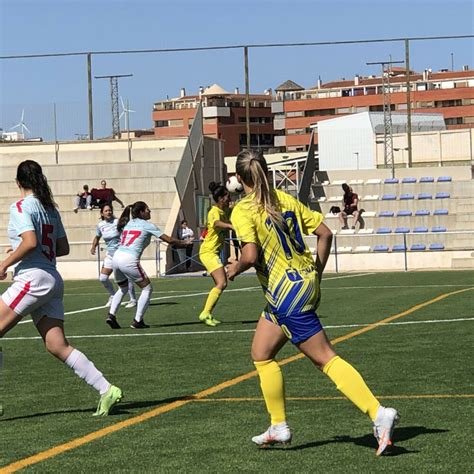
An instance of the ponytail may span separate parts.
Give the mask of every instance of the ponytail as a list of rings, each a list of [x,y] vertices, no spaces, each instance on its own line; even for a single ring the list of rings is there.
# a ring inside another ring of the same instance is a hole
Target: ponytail
[[[120,233],[128,223],[130,219],[130,215],[131,209],[133,205],[127,205],[123,211],[118,221],[117,228],[117,229]]]
[[[276,226],[281,227],[284,225],[280,207],[275,192],[271,186],[268,177],[268,170],[266,161],[262,154],[254,150],[243,150],[237,156],[236,167],[236,171],[246,185],[252,189],[253,203],[258,210],[267,213],[272,223]]]
[[[22,188],[31,190],[36,198],[38,199],[45,208],[52,208],[56,207],[56,203],[54,201],[53,195],[46,178],[43,173],[40,164],[32,160],[27,160],[22,162],[18,166],[16,179],[18,183]]]
[[[138,201],[133,204],[126,206],[119,219],[117,227],[117,231],[121,232],[130,220],[130,213],[133,218],[140,218],[141,213],[149,206],[145,202],[141,201]]]

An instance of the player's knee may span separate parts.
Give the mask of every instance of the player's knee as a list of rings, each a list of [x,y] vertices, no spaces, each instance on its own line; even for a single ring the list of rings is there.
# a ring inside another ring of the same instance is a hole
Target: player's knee
[[[149,295],[151,295],[151,294],[153,290],[152,284],[150,282],[148,285],[143,288],[142,289],[142,293],[144,292]]]
[[[48,352],[57,358],[63,360],[64,358],[64,354],[68,348],[68,344],[64,341],[58,341],[52,340],[54,341],[47,340],[45,343],[46,348]]]
[[[128,281],[123,281],[125,282],[118,282],[119,291],[124,295],[128,292]]]
[[[226,289],[227,285],[227,280],[224,280],[220,282],[215,286],[219,289],[222,290],[222,291]]]

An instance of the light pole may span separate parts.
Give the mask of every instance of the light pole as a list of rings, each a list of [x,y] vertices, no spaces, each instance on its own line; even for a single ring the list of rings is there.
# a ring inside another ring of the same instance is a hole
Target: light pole
[[[357,164],[357,170],[359,170],[359,152],[354,152],[353,154],[355,155],[357,162],[356,160]]]

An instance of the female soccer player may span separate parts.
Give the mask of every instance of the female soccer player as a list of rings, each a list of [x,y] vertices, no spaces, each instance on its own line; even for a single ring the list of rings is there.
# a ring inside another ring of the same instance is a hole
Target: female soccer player
[[[113,214],[113,208],[111,204],[107,203],[103,203],[100,207],[100,214],[101,220],[97,225],[96,230],[96,234],[93,240],[90,254],[95,255],[98,244],[102,236],[107,246],[107,252],[103,262],[102,268],[100,273],[99,280],[103,285],[110,295],[106,306],[110,308],[115,291],[112,283],[109,278],[112,272],[112,258],[119,244],[120,238],[120,233],[117,229],[118,220]],[[130,297],[130,302],[124,307],[129,308],[135,307],[137,303],[133,281],[128,280],[128,290]]]
[[[112,300],[106,323],[113,329],[121,329],[116,319],[117,312],[123,297],[127,291],[129,279],[143,289],[138,300],[136,314],[130,326],[135,329],[142,329],[150,327],[144,322],[143,317],[150,301],[152,290],[151,282],[140,264],[140,258],[143,252],[150,242],[152,235],[172,245],[179,247],[185,247],[189,242],[175,239],[161,232],[159,228],[149,222],[151,215],[150,209],[145,202],[139,201],[131,205],[126,206],[118,222],[117,229],[121,234],[120,244],[114,254],[112,261],[115,279],[119,287]],[[133,218],[130,219],[130,212]]]
[[[209,188],[216,204],[209,209],[207,220],[207,233],[201,246],[199,252],[200,259],[207,271],[213,278],[215,285],[210,291],[203,310],[199,315],[199,319],[207,325],[215,327],[221,322],[212,316],[212,312],[227,284],[227,277],[220,257],[220,253],[224,245],[226,231],[233,230],[229,220],[230,213],[229,206],[231,201],[230,194],[224,186],[211,181]]]
[[[106,416],[112,407],[122,399],[122,391],[117,387],[113,386],[84,354],[70,345],[64,334],[63,281],[56,268],[56,257],[69,254],[69,243],[46,178],[43,174],[41,166],[36,161],[26,160],[18,166],[16,180],[22,198],[11,205],[8,233],[13,249],[0,264],[0,280],[5,280],[8,267],[15,265],[13,283],[3,294],[0,301],[0,337],[2,337],[26,315],[30,314],[49,352],[70,367],[76,374],[99,392],[101,396],[95,416]]]
[[[283,345],[289,340],[335,383],[337,388],[364,413],[368,414],[374,424],[374,432],[379,445],[376,455],[380,455],[391,442],[392,433],[399,416],[395,409],[383,407],[369,389],[359,373],[351,365],[336,354],[324,331],[316,313],[319,300],[319,285],[330,251],[332,233],[322,222],[322,215],[311,211],[290,195],[271,189],[267,176],[267,165],[263,156],[251,150],[245,150],[238,154],[236,165],[237,175],[243,184],[246,195],[234,208],[231,220],[242,246],[241,259],[227,266],[228,277],[232,280],[238,275],[252,266],[256,268],[268,304],[258,322],[252,345],[252,357],[258,373],[267,409],[271,417],[271,425],[266,432],[251,439],[258,446],[290,442],[292,435],[286,420],[283,376],[279,366],[274,358]],[[303,238],[303,234],[318,236],[317,257],[315,263]]]

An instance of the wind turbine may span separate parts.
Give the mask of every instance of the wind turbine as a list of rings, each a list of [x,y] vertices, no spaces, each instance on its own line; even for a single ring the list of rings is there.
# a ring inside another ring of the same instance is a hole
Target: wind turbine
[[[14,126],[9,129],[11,130],[15,130],[13,129],[19,128],[21,129],[21,133],[23,136],[25,135],[24,130],[25,130],[29,133],[31,133],[24,121],[24,114],[25,110],[23,108],[22,111],[20,122]]]
[[[129,108],[129,104],[127,99],[126,106],[125,104],[122,97],[120,97],[121,107],[122,107],[122,111],[119,117],[120,120],[125,114],[125,127],[127,131],[128,133],[130,129],[129,126],[129,113],[135,113],[135,111]]]

